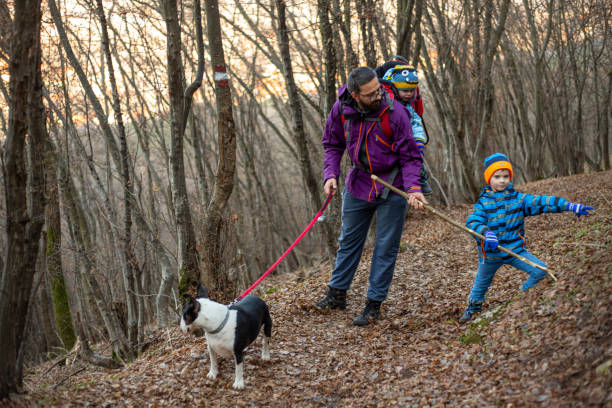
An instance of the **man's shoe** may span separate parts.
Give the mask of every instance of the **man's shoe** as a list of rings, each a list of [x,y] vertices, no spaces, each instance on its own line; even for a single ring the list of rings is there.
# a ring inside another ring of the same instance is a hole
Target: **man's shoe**
[[[344,310],[346,307],[346,291],[344,290],[336,289],[330,286],[325,297],[321,300],[317,302],[313,303],[313,306],[321,310],[337,309]]]
[[[380,317],[380,312],[381,302],[372,300],[368,298],[366,302],[365,307],[361,315],[356,317],[353,321],[353,324],[359,326],[365,326],[369,324]]]
[[[474,301],[470,299],[468,303],[468,305],[463,315],[459,318],[459,322],[461,323],[465,323],[471,319],[474,315],[482,309],[482,306],[483,302],[481,301]]]

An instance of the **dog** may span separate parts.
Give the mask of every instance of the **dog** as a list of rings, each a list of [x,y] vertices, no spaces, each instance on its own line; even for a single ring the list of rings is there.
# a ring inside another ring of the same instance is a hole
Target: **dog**
[[[189,295],[184,295],[189,301],[183,306],[180,328],[185,333],[194,328],[202,328],[205,332],[210,360],[210,369],[207,375],[209,379],[215,380],[218,374],[218,363],[217,356],[234,357],[235,361],[235,377],[233,385],[233,389],[244,389],[244,378],[243,355],[244,351],[257,337],[263,325],[264,333],[261,357],[264,361],[270,360],[269,343],[272,327],[272,322],[268,308],[265,302],[257,296],[247,296],[234,305],[226,306],[209,299],[207,291],[203,286],[199,285],[196,299]]]

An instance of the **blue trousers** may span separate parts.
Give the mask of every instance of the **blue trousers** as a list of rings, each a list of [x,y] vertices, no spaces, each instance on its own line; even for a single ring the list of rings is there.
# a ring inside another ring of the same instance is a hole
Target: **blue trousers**
[[[353,196],[345,189],[343,193],[342,214],[342,227],[336,259],[336,265],[331,277],[330,286],[337,289],[348,290],[352,282],[356,270],[360,261],[370,225],[374,215],[377,215],[376,228],[376,241],[371,263],[367,298],[377,301],[385,301],[392,280],[407,209],[407,202],[402,196],[392,193],[385,199],[379,197],[375,202],[369,202],[358,199]]]
[[[546,276],[545,272],[522,261],[514,257],[509,257],[501,260],[490,261],[480,258],[478,270],[475,279],[469,298],[474,301],[484,301],[486,293],[496,272],[502,265],[507,264],[515,267],[529,274],[527,279],[522,285],[521,289],[524,291],[534,286]],[[545,267],[544,263],[524,249],[514,252],[535,263]]]

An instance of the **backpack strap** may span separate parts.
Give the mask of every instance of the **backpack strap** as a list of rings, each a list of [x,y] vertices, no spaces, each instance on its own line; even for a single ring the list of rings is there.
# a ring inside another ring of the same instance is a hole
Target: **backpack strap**
[[[411,103],[412,106],[417,114],[422,118],[423,114],[424,109],[419,87],[417,86],[414,99]]]
[[[390,123],[389,116],[388,112],[393,110],[393,99],[389,98],[389,108],[384,111],[382,115],[377,118],[370,118],[365,121],[376,121],[379,125],[387,139],[393,141],[393,131]],[[340,105],[340,117],[342,126],[344,130],[344,134],[347,146],[349,144],[350,138],[350,118],[347,119],[344,115],[342,105]]]
[[[380,126],[384,134],[389,140],[393,141],[393,132],[390,124],[388,112],[385,111],[385,112],[381,118]]]
[[[347,120],[343,112],[343,105],[341,102],[340,107],[340,115],[341,123],[343,128],[346,144],[348,146],[350,139],[350,119]]]

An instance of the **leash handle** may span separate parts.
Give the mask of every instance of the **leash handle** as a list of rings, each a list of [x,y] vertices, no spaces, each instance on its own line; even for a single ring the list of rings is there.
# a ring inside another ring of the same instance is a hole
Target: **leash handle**
[[[317,221],[329,204],[336,190],[332,189],[328,195],[326,201],[309,224],[293,243],[283,254],[265,273],[237,298],[235,298],[232,304],[239,302],[241,300],[250,292],[271,272],[275,269],[278,265],[293,249],[299,242],[308,232]]]

